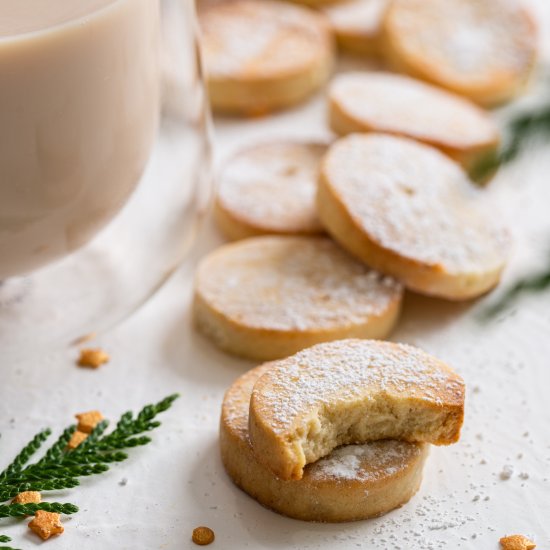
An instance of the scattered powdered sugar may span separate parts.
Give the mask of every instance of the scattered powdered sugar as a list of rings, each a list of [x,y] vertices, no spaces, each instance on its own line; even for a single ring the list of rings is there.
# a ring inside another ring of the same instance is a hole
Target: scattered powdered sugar
[[[351,117],[355,119],[367,129],[399,134],[445,146],[468,148],[482,147],[496,143],[499,135],[495,124],[486,112],[460,97],[439,88],[405,76],[387,73],[351,73],[343,74],[334,79],[329,90],[330,100]]]
[[[274,362],[273,367],[259,380],[254,389],[254,411],[274,433],[294,432],[310,415],[312,411],[331,410],[336,406],[349,407],[369,401],[379,394],[395,399],[407,397],[428,404],[441,404],[448,401],[456,403],[463,399],[464,383],[455,373],[438,360],[424,352],[411,346],[378,341],[358,340],[343,340],[313,346],[289,358]]]
[[[503,74],[516,74],[520,79],[533,63],[535,47],[535,41],[528,17],[518,2],[509,0],[492,0],[488,2],[473,0],[402,0],[396,2],[391,14],[390,27],[392,40],[397,40],[400,48],[422,60],[424,70],[427,65],[437,76],[441,75],[453,82],[481,82],[490,83]]]
[[[366,267],[349,256],[327,238],[317,237],[260,237],[239,242],[220,248],[205,259],[199,267],[197,281],[197,292],[215,309],[234,321],[251,328],[300,331],[350,327],[368,322],[373,316],[380,316],[401,299],[402,289],[400,284]]]
[[[327,148],[325,144],[290,142],[260,145],[240,152],[225,165],[219,177],[218,200],[221,206],[233,216],[263,230],[287,233],[323,231],[317,217],[315,202],[319,163]]]
[[[261,77],[281,71],[296,70],[313,62],[321,56],[329,55],[330,41],[328,30],[321,22],[317,15],[300,7],[274,2],[258,2],[254,0],[238,0],[214,4],[199,11],[199,20],[202,31],[202,46],[207,72],[214,77],[233,76],[243,76]]]
[[[394,475],[409,467],[411,460],[417,458],[422,451],[420,445],[394,440],[384,440],[361,445],[348,445],[334,450],[326,457],[309,466],[307,472],[310,479],[318,479],[333,478],[337,480],[350,480],[373,481]]]
[[[404,257],[455,274],[472,274],[501,269],[507,249],[507,234],[483,209],[480,203],[480,193],[469,182],[463,171],[453,162],[436,150],[406,139],[377,135],[352,135],[337,142],[328,153],[324,165],[324,175],[334,193],[339,196],[351,216],[369,237],[379,245]]]

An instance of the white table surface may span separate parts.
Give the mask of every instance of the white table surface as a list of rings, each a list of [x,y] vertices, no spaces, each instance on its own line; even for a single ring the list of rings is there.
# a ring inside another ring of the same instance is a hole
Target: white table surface
[[[500,536],[513,533],[531,534],[541,549],[550,548],[550,292],[522,299],[511,312],[490,323],[479,322],[478,312],[491,298],[462,306],[408,294],[401,322],[391,339],[417,344],[452,364],[467,382],[466,419],[461,442],[448,448],[432,448],[420,492],[402,508],[376,520],[336,525],[323,525],[290,520],[265,509],[235,487],[225,474],[218,455],[217,432],[222,395],[231,382],[254,364],[223,355],[192,329],[189,316],[192,274],[197,259],[222,242],[209,220],[190,259],[169,283],[130,320],[96,342],[111,354],[112,361],[96,372],[75,368],[76,348],[57,349],[39,359],[0,365],[0,465],[6,463],[41,427],[50,426],[56,433],[73,421],[73,413],[97,408],[114,421],[126,409],[136,409],[177,390],[183,396],[163,418],[163,426],[153,434],[154,442],[147,447],[131,451],[131,459],[90,481],[84,479],[80,488],[48,496],[50,500],[75,502],[82,510],[64,521],[66,534],[45,544],[48,549],[193,549],[190,537],[193,527],[207,524],[217,532],[214,547],[226,550],[255,549],[453,549],[497,550]],[[525,157],[497,177],[487,194],[500,207],[512,230],[515,246],[504,284],[548,259],[550,246],[550,155],[546,149]],[[302,107],[270,118],[245,122],[217,121],[217,161],[240,145],[277,136],[319,137],[326,135],[323,98],[319,96]],[[27,549],[43,544],[20,522],[0,520],[0,532],[13,536],[15,546]],[[546,63],[550,58],[550,2],[533,0],[541,23]],[[513,477],[503,481],[499,475],[507,464],[513,467]]]

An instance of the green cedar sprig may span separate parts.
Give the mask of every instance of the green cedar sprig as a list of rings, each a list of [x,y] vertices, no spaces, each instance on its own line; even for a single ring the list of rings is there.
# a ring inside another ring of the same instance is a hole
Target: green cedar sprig
[[[534,139],[545,139],[550,138],[550,103],[527,111],[517,114],[509,120],[505,127],[503,144],[498,151],[485,156],[470,169],[470,175],[473,180],[479,182],[484,182],[500,167],[516,159]]]
[[[528,293],[541,292],[550,289],[550,269],[540,273],[523,278],[519,280],[505,291],[496,302],[492,303],[489,307],[482,311],[481,320],[488,320],[494,317],[510,307],[517,299],[521,295]]]
[[[11,463],[0,474],[0,503],[5,502],[24,491],[38,491],[43,492],[73,488],[79,485],[78,478],[100,474],[107,471],[111,463],[125,461],[129,455],[121,450],[149,444],[151,437],[142,435],[160,426],[160,422],[155,419],[157,415],[169,409],[179,395],[175,393],[155,404],[145,406],[134,418],[133,412],[127,412],[122,415],[115,428],[110,434],[105,435],[109,421],[102,420],[82,443],[75,449],[67,449],[67,443],[76,429],[75,425],[68,426],[38,462],[28,463],[51,434],[49,429],[39,432],[20,452]],[[44,502],[37,504],[0,504],[0,518],[34,515],[37,510],[43,510],[65,514],[71,514],[78,511],[78,507],[70,503],[53,503]],[[0,534],[0,543],[9,542],[10,538]],[[0,550],[13,550],[6,546],[0,546]]]
[[[40,503],[16,504],[0,505],[0,518],[13,517],[23,517],[33,515],[40,510],[69,515],[78,512],[78,507],[69,503],[56,503],[42,502]]]

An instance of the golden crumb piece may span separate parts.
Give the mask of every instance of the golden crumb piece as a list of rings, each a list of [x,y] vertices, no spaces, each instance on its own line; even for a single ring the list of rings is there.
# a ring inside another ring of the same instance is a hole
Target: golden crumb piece
[[[19,504],[40,503],[41,501],[41,493],[37,491],[26,491],[18,494],[12,501],[13,504]]]
[[[532,541],[526,537],[522,535],[510,535],[512,536],[507,536],[500,539],[500,545],[503,550],[531,550],[536,548],[536,544]]]
[[[193,529],[192,540],[196,545],[208,545],[215,541],[215,535],[212,529],[207,527],[201,526]]]
[[[88,434],[79,431],[75,431],[72,435],[70,439],[67,444],[67,448],[70,449],[74,449],[78,447],[88,436]]]
[[[61,523],[59,513],[53,513],[41,510],[38,510],[35,515],[34,519],[28,524],[28,527],[41,538],[45,540],[49,539],[52,535],[58,535],[64,532],[64,528]]]
[[[100,348],[94,349],[87,348],[80,351],[80,356],[78,360],[78,365],[82,367],[93,368],[95,369],[108,362],[110,358],[108,354]]]
[[[97,410],[87,412],[74,415],[78,421],[77,429],[79,432],[83,432],[87,434],[91,433],[98,423],[104,419],[103,415]]]
[[[97,334],[95,332],[91,332],[87,334],[85,334],[75,339],[72,343],[72,345],[78,346],[90,341],[96,338]]]

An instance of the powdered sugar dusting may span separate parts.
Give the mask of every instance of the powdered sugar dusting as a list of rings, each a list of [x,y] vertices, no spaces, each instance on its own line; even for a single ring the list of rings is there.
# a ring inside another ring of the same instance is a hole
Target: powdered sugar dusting
[[[386,73],[348,73],[338,76],[331,85],[329,93],[330,100],[366,129],[403,135],[431,143],[464,149],[481,147],[496,144],[498,137],[496,126],[487,113],[465,99],[430,85],[408,77]]]
[[[321,232],[322,228],[317,218],[315,203],[319,163],[327,147],[323,144],[291,142],[266,144],[242,151],[230,160],[225,166],[219,178],[218,200],[221,206],[235,217],[265,232],[271,231],[285,233],[308,232]]]
[[[232,320],[248,327],[283,331],[287,330],[302,331],[350,327],[367,322],[372,318],[383,314],[401,298],[403,288],[397,282],[366,267],[349,256],[328,239],[319,237],[260,237],[239,242],[220,248],[204,260],[199,267],[197,279],[197,292],[215,309]]]
[[[221,2],[199,11],[201,29],[203,33],[202,44],[207,72],[213,77],[228,76],[251,76],[258,77],[271,75],[279,71],[295,70],[308,65],[327,53],[330,46],[330,38],[326,27],[317,15],[300,7],[277,2],[246,0],[237,0],[232,2]]]
[[[453,274],[474,274],[502,268],[507,250],[507,234],[480,204],[480,193],[469,182],[465,174],[456,164],[434,149],[406,139],[374,134],[370,135],[352,135],[339,141],[331,147],[324,163],[324,176],[334,193],[338,195],[357,225],[377,244],[404,257]]]
[[[493,79],[512,74],[521,77],[533,63],[535,47],[534,34],[528,18],[518,2],[509,0],[478,1],[474,0],[400,0],[395,3],[391,13],[390,26],[393,40],[397,40],[400,47],[410,54],[421,58],[424,66],[433,67],[434,73],[442,74],[457,82],[476,82],[491,83]]]
[[[422,451],[422,445],[393,440],[384,440],[361,445],[350,445],[338,448],[326,457],[309,466],[307,471],[310,479],[358,480],[363,481],[375,481],[395,475],[409,466],[411,460],[419,456]]]
[[[411,463],[419,459],[423,449],[423,445],[394,440],[384,440],[361,445],[350,445],[336,449],[324,458],[306,467],[304,474],[304,481],[313,481],[334,480],[338,482],[354,481],[375,482],[395,475],[410,467]],[[250,397],[255,383],[264,374],[274,367],[275,363],[268,363],[249,371],[240,377],[227,392],[224,398],[222,409],[222,421],[224,428],[232,433],[245,445],[250,446],[248,434],[249,408]]]
[[[294,432],[308,420],[315,411],[333,410],[338,407],[342,410],[360,405],[381,395],[391,399],[408,398],[425,404],[440,405],[447,403],[459,404],[464,398],[464,384],[462,379],[443,363],[419,349],[407,345],[365,340],[343,340],[314,346],[289,358],[274,362],[273,367],[258,382],[254,389],[254,411],[274,433]]]
[[[363,36],[376,36],[381,32],[382,20],[386,9],[389,4],[389,0],[344,0],[324,8],[336,31],[346,34],[353,33]]]

